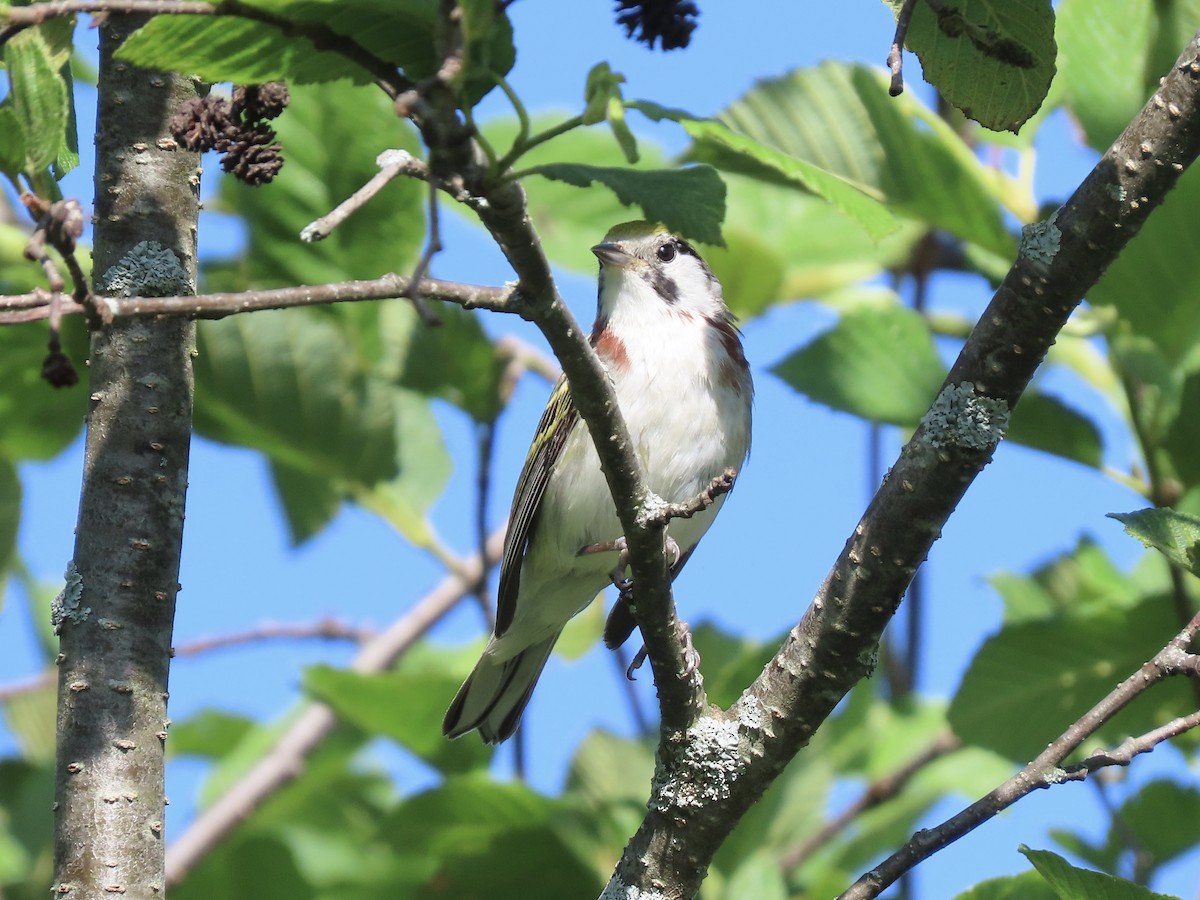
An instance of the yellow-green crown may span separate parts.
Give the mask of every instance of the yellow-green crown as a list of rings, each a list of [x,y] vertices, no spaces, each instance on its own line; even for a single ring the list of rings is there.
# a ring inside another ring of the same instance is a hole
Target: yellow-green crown
[[[635,220],[616,225],[609,230],[604,238],[604,242],[613,242],[644,239],[657,234],[662,234],[668,231],[663,225],[642,220]]]

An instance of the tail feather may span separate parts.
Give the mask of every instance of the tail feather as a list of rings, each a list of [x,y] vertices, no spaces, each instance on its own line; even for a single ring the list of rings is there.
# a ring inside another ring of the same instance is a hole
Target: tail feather
[[[530,646],[509,660],[495,662],[485,654],[479,661],[458,692],[448,710],[443,723],[443,734],[449,738],[456,738],[476,728],[485,743],[496,744],[508,739],[514,733],[539,677],[559,636],[555,634],[547,640]]]

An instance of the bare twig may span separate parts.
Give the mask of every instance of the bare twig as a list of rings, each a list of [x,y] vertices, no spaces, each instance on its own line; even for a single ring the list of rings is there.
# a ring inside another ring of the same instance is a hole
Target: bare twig
[[[311,639],[346,640],[361,644],[376,635],[374,630],[366,628],[357,628],[327,617],[312,623],[265,623],[252,629],[197,639],[177,645],[172,653],[176,658],[196,656],[217,650],[272,640],[292,640]]]
[[[897,25],[892,44],[887,57],[887,64],[891,74],[889,93],[892,97],[900,95],[904,89],[902,68],[903,64],[903,49],[912,14],[918,0],[905,0],[897,14]]]
[[[896,770],[871,782],[859,797],[837,816],[830,820],[801,844],[784,855],[780,861],[780,868],[786,873],[801,865],[818,850],[835,837],[863,813],[897,796],[913,777],[933,762],[961,748],[962,742],[948,730],[938,735],[929,747]]]
[[[330,734],[336,723],[335,713],[325,704],[313,703],[305,709],[268,753],[217,801],[202,813],[168,849],[166,862],[167,884],[177,884],[206,853],[264,802],[269,796],[301,773],[304,759]],[[494,565],[503,549],[503,530],[489,536],[486,557],[473,556],[462,564],[462,574],[452,573],[390,627],[366,643],[349,667],[359,673],[379,672],[387,668],[473,589],[483,569]]]
[[[410,300],[421,319],[428,326],[438,326],[443,323],[429,308],[419,290],[421,280],[425,277],[434,256],[444,248],[441,239],[436,186],[429,184],[428,206],[429,212],[428,241],[410,279],[409,288],[405,295]]]
[[[96,311],[106,323],[122,318],[142,316],[185,316],[193,318],[219,318],[235,313],[303,306],[400,298],[408,288],[409,279],[392,273],[373,280],[257,291],[169,297],[95,298]],[[500,312],[521,312],[516,290],[510,287],[498,288],[426,279],[420,285],[421,295],[469,308],[482,308]],[[49,314],[49,294],[36,293],[0,298],[0,325],[46,318]],[[63,303],[63,315],[83,314],[88,310],[77,302]],[[44,301],[46,306],[35,306]]]
[[[673,518],[690,518],[714,505],[717,499],[732,490],[736,477],[735,469],[727,468],[722,474],[714,477],[708,487],[694,497],[680,503],[665,503],[651,508],[641,517],[644,524],[667,525]]]
[[[319,241],[329,236],[334,229],[356,212],[400,174],[424,179],[428,178],[428,170],[424,163],[403,150],[386,150],[377,157],[376,162],[380,169],[369,181],[331,211],[303,228],[300,233],[301,240],[307,242]]]
[[[1186,652],[1200,627],[1199,613],[1163,649],[1074,723],[1029,764],[997,788],[936,827],[920,831],[903,847],[857,881],[839,900],[869,900],[876,897],[904,873],[926,858],[968,833],[1033,791],[1072,781],[1082,781],[1099,769],[1114,765],[1126,765],[1137,755],[1151,750],[1160,743],[1200,724],[1200,713],[1191,714],[1138,737],[1129,739],[1113,751],[1097,753],[1078,764],[1062,767],[1062,761],[1137,696],[1169,676],[1196,675],[1200,668],[1200,658]]]

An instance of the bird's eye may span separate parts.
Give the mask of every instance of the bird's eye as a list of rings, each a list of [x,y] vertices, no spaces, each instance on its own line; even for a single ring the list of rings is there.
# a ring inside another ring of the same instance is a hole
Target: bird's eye
[[[664,263],[669,263],[676,257],[677,251],[674,243],[666,243],[658,248],[656,252],[657,258]]]

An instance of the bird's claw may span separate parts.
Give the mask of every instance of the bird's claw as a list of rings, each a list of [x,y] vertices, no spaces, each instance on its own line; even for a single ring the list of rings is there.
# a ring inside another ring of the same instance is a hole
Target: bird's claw
[[[689,678],[698,671],[701,659],[699,654],[694,645],[690,629],[686,622],[678,619],[676,623],[677,634],[682,646],[684,661],[684,670],[678,675],[681,680]],[[626,671],[626,676],[629,681],[636,681],[634,674],[643,665],[648,656],[647,648],[644,643],[634,656]]]

